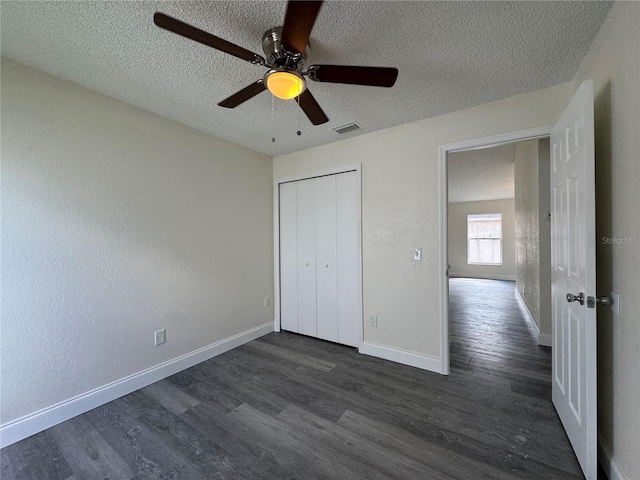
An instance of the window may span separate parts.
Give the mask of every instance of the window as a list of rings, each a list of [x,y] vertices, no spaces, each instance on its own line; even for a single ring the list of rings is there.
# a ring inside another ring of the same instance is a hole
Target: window
[[[499,212],[495,214],[483,214],[467,215],[467,233],[468,241],[467,246],[468,264],[489,265],[502,265],[502,230],[501,226],[502,216]]]

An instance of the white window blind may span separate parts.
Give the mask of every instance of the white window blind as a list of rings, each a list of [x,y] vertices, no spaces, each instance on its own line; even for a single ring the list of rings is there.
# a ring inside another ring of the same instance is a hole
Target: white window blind
[[[467,233],[468,241],[467,246],[468,260],[468,264],[493,265],[502,265],[502,216],[499,212],[494,214],[475,214],[467,216]]]

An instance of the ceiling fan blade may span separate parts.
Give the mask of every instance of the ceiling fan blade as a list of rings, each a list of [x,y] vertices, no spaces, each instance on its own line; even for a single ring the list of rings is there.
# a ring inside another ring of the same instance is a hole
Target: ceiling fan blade
[[[311,93],[307,88],[299,97],[299,106],[304,112],[312,123],[314,125],[319,125],[328,122],[328,118],[319,105]]]
[[[320,9],[322,5],[322,1],[303,1],[289,0],[287,7],[281,41],[282,47],[290,53],[303,53],[307,45],[309,37]]]
[[[394,68],[380,67],[347,66],[333,65],[313,65],[308,68],[308,75],[312,80],[320,82],[337,83],[372,86],[387,87],[391,87],[395,84],[398,74],[398,69]]]
[[[206,45],[223,52],[237,57],[252,63],[263,65],[265,61],[263,57],[230,42],[194,27],[174,18],[159,12],[154,13],[154,23],[159,27]]]
[[[253,83],[229,97],[222,101],[218,103],[219,106],[227,108],[234,108],[257,95],[267,89],[262,78]]]

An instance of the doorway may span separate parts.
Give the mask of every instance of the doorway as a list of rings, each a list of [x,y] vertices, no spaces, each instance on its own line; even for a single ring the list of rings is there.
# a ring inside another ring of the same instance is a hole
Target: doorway
[[[516,298],[526,320],[538,344],[551,347],[551,249],[549,180],[550,176],[549,139],[544,138],[517,141],[487,148],[448,153],[448,245],[449,277],[501,280],[514,282]]]
[[[470,140],[441,146],[439,150],[439,158],[441,193],[441,225],[447,225],[449,217],[448,160],[448,155],[458,152],[467,152],[486,149],[494,147],[503,146],[517,142],[528,140],[538,140],[548,138],[551,131],[551,126],[540,127]],[[449,317],[450,313],[449,300],[449,276],[450,272],[449,251],[449,236],[448,229],[442,228],[440,242],[441,247],[440,256],[442,276],[441,283],[442,310],[441,315],[441,340],[442,372],[448,374],[450,370]]]

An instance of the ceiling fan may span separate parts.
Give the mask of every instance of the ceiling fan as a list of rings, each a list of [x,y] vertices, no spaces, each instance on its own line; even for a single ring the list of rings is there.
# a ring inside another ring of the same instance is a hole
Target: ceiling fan
[[[159,27],[252,63],[269,69],[263,77],[217,104],[226,108],[234,108],[267,89],[275,96],[285,99],[297,98],[300,107],[314,125],[321,125],[329,120],[307,87],[305,77],[318,82],[387,87],[392,87],[397,79],[398,69],[394,68],[363,66],[323,65],[311,65],[303,72],[304,62],[309,52],[308,39],[323,1],[300,1],[290,0],[287,5],[284,26],[272,28],[265,32],[262,39],[262,45],[266,58],[216,36],[159,12],[154,13],[154,23]]]

